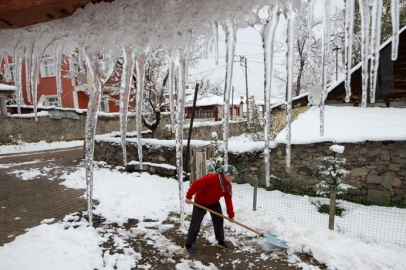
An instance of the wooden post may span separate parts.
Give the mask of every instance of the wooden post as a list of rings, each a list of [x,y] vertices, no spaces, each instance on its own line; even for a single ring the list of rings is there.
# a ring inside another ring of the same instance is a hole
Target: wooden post
[[[186,166],[185,171],[191,171],[190,166],[189,158],[189,154],[190,142],[193,129],[194,114],[196,105],[198,91],[199,89],[199,83],[196,83],[195,91],[194,96],[192,111],[191,119],[190,124],[187,144],[185,161]]]
[[[336,208],[336,186],[331,186],[330,200],[329,215],[329,228],[330,230],[334,230],[334,224]]]

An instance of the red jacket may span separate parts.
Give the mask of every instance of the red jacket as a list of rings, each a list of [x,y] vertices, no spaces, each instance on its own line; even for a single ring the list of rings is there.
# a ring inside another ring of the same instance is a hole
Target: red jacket
[[[195,195],[195,202],[201,204],[205,206],[210,206],[214,204],[220,200],[220,198],[224,196],[227,208],[227,213],[230,219],[234,217],[232,197],[227,187],[227,182],[224,177],[224,175],[221,175],[223,183],[224,192],[220,183],[219,174],[212,174],[208,174],[194,182],[189,189],[186,194],[186,199],[192,199],[193,195]],[[230,182],[230,188],[232,192],[232,187]]]

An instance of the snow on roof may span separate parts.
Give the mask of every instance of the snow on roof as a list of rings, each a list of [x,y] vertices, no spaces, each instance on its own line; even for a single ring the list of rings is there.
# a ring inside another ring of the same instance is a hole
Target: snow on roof
[[[320,136],[319,108],[315,107],[311,107],[308,111],[303,114],[299,115],[298,119],[292,123],[292,144],[304,144],[322,142],[328,141],[340,143],[345,143],[371,141],[406,140],[406,109],[402,108],[381,108],[377,107],[371,108],[352,107],[342,106],[325,106],[325,116],[324,137]],[[286,143],[286,128],[274,139],[278,143]]]
[[[203,94],[205,95],[198,96],[196,103],[196,107],[208,106],[215,105],[224,105],[224,100],[223,96],[219,96],[212,94]],[[192,95],[188,97],[187,96],[185,103],[185,107],[193,107],[193,102],[194,96]],[[239,99],[234,99],[234,100],[233,104],[236,105],[240,104],[241,100]],[[231,106],[232,102],[230,99],[230,104]]]
[[[0,84],[0,91],[4,90],[15,91],[16,89],[16,87],[12,85]]]

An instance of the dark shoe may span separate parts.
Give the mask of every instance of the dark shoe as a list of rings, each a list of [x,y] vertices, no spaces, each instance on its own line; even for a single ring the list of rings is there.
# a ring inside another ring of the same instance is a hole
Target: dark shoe
[[[218,241],[217,247],[224,248],[222,249],[230,250],[232,249],[230,245],[227,244],[223,241],[219,242]]]
[[[187,252],[191,255],[195,256],[196,254],[195,250],[193,249],[192,245],[186,245],[185,247]]]

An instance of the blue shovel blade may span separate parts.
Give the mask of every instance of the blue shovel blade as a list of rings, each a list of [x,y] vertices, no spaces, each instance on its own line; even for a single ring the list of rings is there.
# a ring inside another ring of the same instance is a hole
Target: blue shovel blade
[[[264,235],[266,238],[269,244],[270,244],[277,247],[286,249],[287,248],[288,248],[286,244],[286,243],[283,242],[277,239],[278,238],[274,235],[269,233],[265,233]]]

